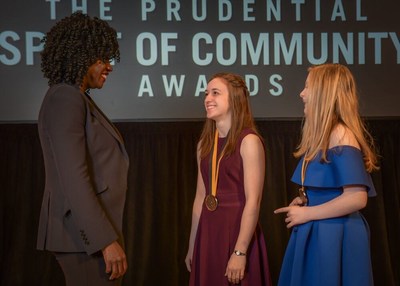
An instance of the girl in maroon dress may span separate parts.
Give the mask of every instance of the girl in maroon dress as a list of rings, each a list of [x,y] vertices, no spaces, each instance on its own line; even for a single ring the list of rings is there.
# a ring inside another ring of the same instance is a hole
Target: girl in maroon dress
[[[220,73],[213,76],[207,86],[204,102],[207,116],[198,145],[198,175],[196,195],[193,206],[192,223],[188,251],[185,261],[190,274],[190,286],[221,286],[235,284],[254,286],[271,285],[265,242],[259,223],[259,213],[264,181],[265,169],[265,154],[262,139],[256,130],[249,102],[249,93],[245,83],[240,76],[228,73]]]

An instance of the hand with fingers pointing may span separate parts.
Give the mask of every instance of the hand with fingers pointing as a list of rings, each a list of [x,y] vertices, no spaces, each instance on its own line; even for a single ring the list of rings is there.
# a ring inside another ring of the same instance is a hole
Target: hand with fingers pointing
[[[290,228],[297,225],[305,223],[309,221],[307,214],[308,207],[301,207],[303,206],[296,204],[300,201],[301,203],[300,197],[298,201],[296,197],[289,206],[280,208],[275,210],[274,213],[277,214],[282,213],[286,213],[285,223],[287,224],[287,228]]]

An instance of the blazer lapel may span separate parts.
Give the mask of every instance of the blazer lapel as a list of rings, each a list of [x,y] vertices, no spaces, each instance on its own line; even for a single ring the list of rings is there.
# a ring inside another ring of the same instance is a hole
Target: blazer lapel
[[[99,121],[111,134],[120,144],[125,155],[127,156],[127,153],[125,149],[124,144],[123,138],[119,131],[118,130],[114,125],[106,116],[86,92],[84,97],[88,104],[92,113]]]

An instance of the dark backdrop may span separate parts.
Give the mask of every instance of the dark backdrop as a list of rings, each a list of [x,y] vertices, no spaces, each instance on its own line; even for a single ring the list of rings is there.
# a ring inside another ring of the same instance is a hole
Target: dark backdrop
[[[129,177],[129,188],[125,211],[125,232],[129,269],[123,285],[187,285],[189,275],[184,264],[190,230],[192,202],[194,198],[196,181],[196,166],[195,155],[196,145],[202,125],[202,121],[172,122],[116,122],[117,126],[123,134],[131,161]],[[63,285],[63,275],[51,254],[35,250],[38,219],[44,185],[44,169],[36,123],[28,124],[0,124],[0,235],[0,285],[41,285]],[[379,196],[369,200],[368,206],[362,211],[370,224],[373,267],[376,285],[400,285],[400,250],[397,245],[400,240],[400,118],[375,119],[369,118],[366,123],[376,139],[381,155],[381,169],[372,176]],[[292,155],[299,138],[301,121],[296,119],[286,120],[257,120],[258,127],[266,142],[267,154],[266,180],[260,218],[266,239],[273,282],[276,283],[283,255],[290,232],[286,229],[282,216],[273,214],[273,210],[287,204],[295,195],[297,187],[289,181],[297,161]]]

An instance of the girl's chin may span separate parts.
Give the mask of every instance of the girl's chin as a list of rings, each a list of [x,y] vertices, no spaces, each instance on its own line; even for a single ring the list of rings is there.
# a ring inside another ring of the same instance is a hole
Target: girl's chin
[[[208,119],[212,119],[213,117],[213,113],[208,111],[206,112],[206,116]]]

